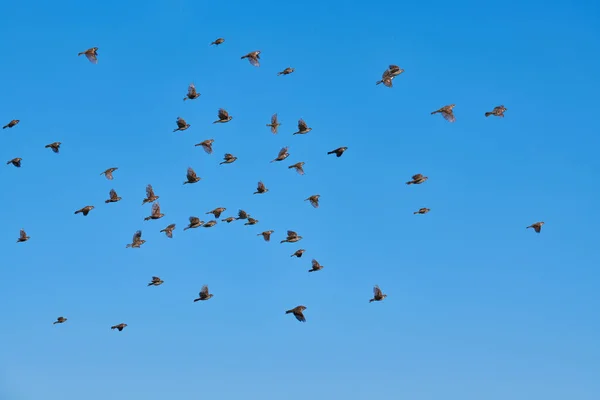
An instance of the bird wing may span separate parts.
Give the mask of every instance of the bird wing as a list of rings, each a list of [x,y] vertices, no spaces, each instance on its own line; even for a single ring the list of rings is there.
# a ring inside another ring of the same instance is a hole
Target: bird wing
[[[413,180],[417,180],[423,178],[423,175],[419,173],[420,174],[413,175],[412,178]]]
[[[319,198],[315,196],[311,196],[309,199],[309,200],[311,204],[314,208],[318,208],[319,204],[318,202]]]
[[[87,58],[91,63],[96,64],[98,63],[97,56],[94,51],[88,51],[84,53]]]
[[[201,145],[206,153],[211,154],[212,154],[213,150],[212,149],[212,143],[210,143],[207,141],[203,142],[202,141]]]
[[[140,240],[142,235],[142,231],[140,230],[137,230],[133,236],[133,238],[132,242],[135,243],[135,242]]]
[[[191,83],[188,88],[188,97],[195,97],[197,94],[197,92],[194,84],[192,83]]]
[[[288,149],[288,147],[285,147],[281,149],[278,154],[278,158],[282,157],[287,153]]]
[[[148,184],[146,188],[146,194],[147,198],[151,198],[154,197],[154,193],[153,188],[151,184]]]
[[[257,190],[259,191],[263,191],[265,190],[265,186],[263,182],[261,181],[258,182]]]
[[[298,122],[298,127],[299,131],[303,131],[307,129],[308,127],[306,123],[303,119],[300,119]]]
[[[271,120],[271,124],[273,125],[277,125],[278,121],[278,117],[277,113],[276,113],[272,115]]]
[[[296,232],[289,230],[288,229],[287,234],[288,238],[296,238],[298,236]]]
[[[315,269],[319,269],[320,267],[320,265],[318,261],[314,259],[312,259],[312,268]]]
[[[247,57],[252,66],[258,67],[260,64],[258,60],[259,56],[260,55],[252,53],[247,56]]]
[[[208,297],[209,291],[209,289],[207,285],[203,285],[205,286],[202,286],[200,293],[199,292],[200,298],[204,298]]]
[[[158,203],[154,203],[152,206],[152,210],[151,214],[154,216],[155,215],[159,215],[160,213],[160,204]]]
[[[373,289],[374,297],[377,298],[381,297],[382,296],[382,292],[380,288],[376,285],[375,285]]]
[[[441,113],[444,119],[445,119],[449,122],[455,122],[455,117],[452,111],[452,110],[448,111],[442,111]]]
[[[197,176],[194,170],[190,167],[188,167],[187,171],[187,175],[188,181],[196,180]]]
[[[186,122],[183,118],[178,117],[176,122],[179,128],[183,128],[185,127],[187,123]]]
[[[190,226],[191,225],[195,225],[199,223],[200,221],[201,220],[197,217],[191,216],[193,217],[189,217]]]
[[[114,200],[118,197],[118,196],[115,190],[113,189],[111,189],[109,193],[111,199]]]
[[[229,160],[233,158],[234,156],[232,154],[228,153],[227,152],[224,156],[224,160]]]
[[[218,112],[218,116],[219,120],[224,120],[228,119],[229,115],[227,111],[224,109],[220,108]]]
[[[391,77],[391,73],[389,69],[387,69],[383,72],[382,76],[382,80],[384,83],[385,85],[385,81],[390,79]]]
[[[176,224],[171,224],[169,225],[168,225],[166,229],[169,230],[173,230],[176,226]]]
[[[21,239],[25,239],[27,235],[25,231],[22,228],[20,231],[20,237]]]

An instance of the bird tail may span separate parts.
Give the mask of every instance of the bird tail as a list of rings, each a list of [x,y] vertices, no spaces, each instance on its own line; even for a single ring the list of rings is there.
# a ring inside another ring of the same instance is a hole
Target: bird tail
[[[2,127],[4,128],[2,129],[6,129],[8,126],[8,125],[6,125]]]
[[[150,283],[146,286],[152,286],[153,284],[154,283]]]
[[[172,131],[175,132],[179,130],[179,128],[175,129]]]
[[[329,155],[329,154],[333,154],[336,152],[334,151],[330,151],[326,153]]]
[[[77,210],[79,211],[75,211],[74,214],[75,214],[81,213],[81,210]]]
[[[47,148],[52,147],[50,145],[46,145],[45,148]]]
[[[117,328],[117,326],[111,326],[111,330],[113,330]]]
[[[145,216],[144,221],[147,221],[151,219],[151,217],[146,217]]]
[[[53,324],[57,324],[59,322],[56,321],[54,322],[53,323]]]
[[[242,56],[241,59],[247,58],[247,56]]]
[[[413,181],[410,181],[406,182],[407,185],[409,185],[413,184]]]
[[[383,84],[383,80],[379,80],[381,81],[377,81],[376,84],[377,85],[381,84],[382,82]]]
[[[79,55],[77,56],[80,56],[86,53],[82,52],[81,52],[77,54]]]
[[[431,115],[438,113],[440,111],[435,111],[430,113],[432,114]]]
[[[527,226],[529,227],[525,227],[527,228],[525,229],[532,228],[532,226]]]
[[[195,301],[194,302],[200,301],[202,299],[198,298],[193,300]]]
[[[185,101],[189,98],[186,97],[182,99],[184,100],[182,101]]]
[[[285,313],[287,314],[292,313],[293,313],[293,310],[287,310]]]
[[[286,240],[282,240],[282,241],[279,242],[282,243],[286,242]]]
[[[494,113],[490,112],[486,112],[485,115],[485,117],[488,117]]]
[[[376,300],[374,299],[370,299],[369,302],[370,303]]]
[[[416,211],[418,212],[413,212],[413,214],[418,214],[420,212]]]
[[[312,272],[317,271],[313,269],[309,269],[311,270],[308,270],[308,272]]]

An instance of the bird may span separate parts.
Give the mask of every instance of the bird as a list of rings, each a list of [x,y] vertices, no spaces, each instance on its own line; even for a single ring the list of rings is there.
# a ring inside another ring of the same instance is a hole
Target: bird
[[[413,214],[425,214],[429,212],[431,210],[428,208],[421,208],[417,211],[413,212]]]
[[[370,302],[370,303],[374,301],[381,301],[387,297],[387,294],[383,294],[381,290],[378,285],[375,285],[373,289],[374,297],[368,301]]]
[[[315,208],[318,208],[319,206],[319,201],[320,195],[318,194],[314,195],[313,195],[304,200],[305,201],[310,201],[311,205]]]
[[[21,242],[25,242],[29,240],[30,238],[30,236],[27,236],[27,235],[24,229],[21,229],[20,232],[19,238],[17,239],[17,243]]]
[[[505,105],[495,106],[494,109],[490,112],[485,112],[485,117],[488,117],[492,115],[495,116],[499,117],[504,118],[504,112],[508,110],[503,106]]]
[[[451,104],[443,107],[435,111],[431,112],[432,115],[437,113],[441,113],[444,119],[448,120],[447,121],[452,123],[455,122],[455,117],[453,113],[453,109],[455,106],[455,104]]]
[[[277,157],[271,161],[271,163],[273,162],[286,160],[285,159],[290,156],[289,155],[288,151],[289,147],[285,146],[287,147],[283,147],[279,152]]]
[[[224,207],[219,207],[214,209],[211,211],[205,213],[208,214],[213,214],[215,218],[219,218],[224,211],[226,211],[226,208]]]
[[[144,218],[144,221],[147,221],[151,219],[154,220],[162,218],[165,214],[161,213],[160,204],[157,202],[152,204],[151,215],[149,216]]]
[[[176,122],[178,128],[173,130],[173,132],[179,131],[183,131],[188,129],[191,125],[186,122],[183,118],[179,117],[177,117]]]
[[[313,259],[312,262],[312,268],[307,272],[313,272],[318,271],[322,269],[323,269],[323,267],[317,260]]]
[[[287,168],[291,169],[294,168],[298,174],[303,175],[304,175],[304,171],[303,166],[305,163],[306,162],[299,162],[297,163],[292,165]]]
[[[294,231],[288,230],[287,233],[287,237],[286,239],[281,241],[280,243],[292,243],[300,241],[303,238]]]
[[[328,155],[333,154],[335,154],[338,158],[342,156],[342,154],[349,148],[347,147],[340,147],[336,149],[331,151],[327,152]]]
[[[298,131],[294,133],[293,134],[293,135],[300,134],[306,134],[311,131],[312,131],[312,128],[308,126],[304,120],[302,119],[301,118],[298,122]]]
[[[101,175],[105,175],[106,179],[111,180],[113,180],[113,171],[114,173],[117,169],[118,171],[118,167],[111,167],[113,168],[109,168],[100,174]]]
[[[546,223],[542,221],[538,222],[537,222],[527,227],[527,229],[529,228],[533,228],[535,232],[540,233],[543,225]]]
[[[406,182],[407,185],[416,184],[421,184],[425,182],[428,178],[427,176],[423,176],[422,174],[416,174],[412,176],[412,180]]]
[[[146,197],[143,201],[142,205],[146,204],[147,203],[151,203],[159,199],[160,196],[155,195],[153,188],[154,187],[150,184],[149,183],[146,187]]]
[[[188,167],[187,172],[187,181],[184,182],[184,184],[191,184],[199,182],[201,179],[202,178],[198,177],[194,170],[190,167]]]
[[[237,216],[236,220],[240,220],[247,219],[249,216],[249,214],[245,211],[241,209],[238,212],[238,218]]]
[[[229,153],[226,153],[223,158],[225,160],[219,164],[221,165],[224,164],[230,164],[236,161],[237,159],[238,158]]]
[[[296,251],[290,256],[293,257],[301,258],[303,254],[305,251],[304,249],[300,249]]]
[[[231,216],[226,218],[221,220],[221,221],[225,222],[230,223],[238,219],[234,217],[231,217]]]
[[[391,66],[390,64],[388,69],[390,73],[394,78],[404,72],[404,69],[400,68],[399,66],[395,65],[392,64]]]
[[[211,154],[213,153],[212,144],[214,143],[214,139],[207,139],[200,143],[194,145],[197,147],[198,146],[202,146],[202,147],[207,154]]]
[[[258,220],[253,218],[249,216],[248,215],[247,222],[243,225],[254,225],[258,223],[260,221]]]
[[[390,88],[394,87],[392,81],[395,77],[391,75],[391,74],[388,68],[383,72],[381,80],[377,81],[376,85],[383,83],[386,87]]]
[[[93,47],[91,48],[86,50],[82,52],[78,53],[78,56],[85,55],[90,62],[94,64],[98,63],[97,55],[98,47]]]
[[[84,215],[82,216],[87,216],[90,211],[96,207],[89,205],[88,205],[74,212],[74,214],[78,214],[81,213]]]
[[[53,324],[61,324],[67,321],[67,318],[60,316],[59,316],[56,321],[53,322]]]
[[[277,76],[284,75],[288,75],[294,72],[295,70],[294,68],[288,67],[282,71],[277,73]]]
[[[302,322],[306,322],[306,320],[302,312],[308,308],[302,305],[300,305],[292,309],[286,311],[286,315],[292,313],[298,321]]]
[[[195,299],[194,298],[194,302],[208,300],[213,297],[213,294],[209,294],[209,289],[207,285],[203,285],[200,292],[199,293],[199,297]]]
[[[121,200],[121,197],[118,196],[116,191],[113,189],[111,189],[109,193],[109,199],[105,200],[105,204],[117,202]]]
[[[262,236],[265,241],[268,242],[270,241],[270,237],[273,232],[274,234],[274,230],[269,230],[261,233],[257,234],[257,236]]]
[[[22,158],[20,158],[18,157],[8,161],[6,164],[11,164],[18,168],[22,167],[21,166]]]
[[[11,120],[7,125],[3,126],[3,129],[10,128],[11,128],[17,125],[20,121],[21,120],[15,119],[13,120]]]
[[[140,248],[146,241],[142,239],[141,240],[142,235],[142,231],[138,229],[133,236],[132,243],[126,245],[126,248]]]
[[[153,275],[152,280],[147,286],[158,286],[160,285],[165,282],[158,277]]]
[[[233,117],[229,115],[229,114],[225,109],[221,108],[218,111],[218,117],[219,119],[213,122],[213,124],[218,123],[226,123],[232,120],[234,118]]]
[[[258,67],[260,66],[260,55],[261,51],[253,51],[241,57],[241,59],[247,58],[251,65]]]
[[[189,222],[188,226],[183,229],[184,231],[188,229],[191,229],[200,227],[205,222],[194,216],[190,216],[192,217],[189,217]]]
[[[252,193],[255,194],[263,194],[269,191],[268,187],[267,189],[266,187],[262,181],[259,181],[258,183],[256,192]]]
[[[165,232],[165,233],[168,238],[172,238],[173,236],[173,230],[175,229],[176,225],[175,223],[168,225],[166,228],[161,230],[160,232]]]
[[[223,43],[224,43],[225,39],[223,38],[219,38],[217,39],[211,43],[211,46],[214,45],[218,46]]]
[[[215,220],[211,220],[202,225],[203,227],[208,228],[215,226],[217,223],[217,221]]]
[[[189,99],[192,100],[196,99],[201,96],[199,95],[201,94],[197,93],[194,83],[190,83],[188,87],[188,94],[187,92],[186,97],[183,98],[183,101],[185,101]]]
[[[124,328],[128,326],[128,325],[124,323],[120,323],[120,324],[112,326],[111,325],[111,330],[117,329],[118,331],[122,331]]]
[[[271,128],[271,132],[274,134],[277,134],[278,132],[278,127],[282,125],[278,122],[278,117],[277,113],[276,113],[272,115],[270,124],[266,124],[266,126]]]
[[[59,149],[60,149],[61,142],[54,142],[45,146],[45,148],[49,148],[55,153],[59,153]]]

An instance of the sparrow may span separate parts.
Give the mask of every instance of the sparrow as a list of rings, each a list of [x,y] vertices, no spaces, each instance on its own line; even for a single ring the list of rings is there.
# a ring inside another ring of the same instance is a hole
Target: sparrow
[[[491,112],[487,112],[485,113],[485,117],[488,117],[492,115],[495,116],[499,117],[504,118],[504,112],[508,110],[503,106],[505,105],[495,106],[494,108]]]
[[[260,221],[258,220],[253,218],[249,216],[248,215],[247,222],[243,225],[254,225],[258,223]]]
[[[220,163],[220,165],[225,164],[229,164],[235,162],[237,159],[238,158],[229,153],[226,153],[224,156],[224,161]]]
[[[161,213],[160,204],[157,202],[152,204],[151,215],[149,216],[144,218],[144,221],[147,221],[151,219],[154,220],[162,218],[165,214]]]
[[[294,133],[293,134],[293,135],[300,134],[306,134],[312,130],[312,128],[308,127],[306,123],[303,119],[300,119],[298,122],[298,131]]]
[[[304,175],[303,164],[304,166],[305,162],[299,162],[297,163],[292,165],[288,167],[290,169],[295,168],[296,172],[301,175]]]
[[[277,76],[284,75],[288,75],[294,72],[295,70],[294,68],[288,67],[282,71],[277,73]]]
[[[215,220],[211,220],[202,225],[203,227],[208,228],[215,226],[217,223],[217,221]]]
[[[241,220],[246,219],[250,216],[245,211],[240,209],[238,212],[238,218],[237,216],[236,220]]]
[[[178,128],[173,130],[173,132],[179,131],[183,131],[189,128],[191,125],[186,122],[183,118],[177,117],[176,123],[178,127]]]
[[[114,167],[110,168],[101,173],[100,175],[105,175],[105,177],[109,180],[113,180],[113,172],[117,170],[119,168],[117,167]]]
[[[30,238],[22,228],[20,231],[20,235],[18,239],[17,238],[17,243],[21,242],[25,242],[29,240]]]
[[[238,218],[232,217],[227,217],[227,218],[220,220],[224,222],[230,223],[236,220]]]
[[[165,282],[158,277],[153,275],[152,280],[147,286],[158,286],[160,285]]]
[[[414,212],[413,214],[425,214],[429,212],[431,210],[428,208],[420,208],[419,210]]]
[[[7,125],[3,126],[3,129],[10,128],[11,128],[17,125],[20,121],[21,120],[16,119],[15,120],[11,120]]]
[[[321,270],[323,267],[317,260],[313,259],[312,262],[312,268],[307,272],[313,272]]]
[[[6,163],[7,165],[10,164],[14,165],[15,167],[20,168],[21,166],[21,164],[22,158],[13,158],[15,159],[10,160]]]
[[[209,294],[209,289],[207,285],[203,285],[200,292],[199,293],[199,297],[195,299],[194,298],[194,302],[208,300],[213,297],[213,294]]]
[[[227,111],[225,109],[221,108],[218,111],[218,117],[219,119],[213,122],[213,124],[218,123],[226,123],[232,120],[233,117],[229,115]]]
[[[310,201],[311,205],[315,208],[318,208],[319,206],[319,201],[320,195],[319,194],[313,195],[303,201]]]
[[[533,228],[535,232],[540,233],[543,225],[546,223],[542,221],[538,222],[537,222],[527,227],[527,229],[529,228]]]
[[[269,189],[265,187],[264,183],[261,181],[259,181],[257,187],[257,191],[252,194],[263,194],[269,191]]]
[[[192,216],[190,217],[189,218],[189,222],[188,226],[183,229],[184,231],[188,229],[197,228],[203,225],[205,221],[201,221],[198,217]]]
[[[214,143],[214,139],[209,139],[197,144],[195,144],[196,148],[198,146],[202,146],[202,147],[207,154],[211,154],[213,153],[212,144]]]
[[[421,184],[425,182],[428,178],[429,177],[424,176],[421,174],[417,174],[412,176],[412,180],[405,183],[408,185],[415,184]]]
[[[298,258],[301,258],[303,254],[305,251],[304,249],[300,249],[298,250],[291,255],[291,257],[295,257],[294,256]]]
[[[277,113],[276,113],[272,115],[271,120],[271,124],[266,124],[266,126],[271,128],[271,132],[274,134],[277,134],[278,132],[278,128],[281,124],[278,121],[278,117]]]
[[[223,43],[224,43],[225,39],[223,38],[219,38],[217,39],[211,43],[211,46],[214,45],[218,46],[219,45]]]
[[[59,147],[60,149],[61,142],[53,142],[53,143],[46,145],[45,148],[50,148],[53,152],[58,153],[59,153]]]
[[[141,239],[142,234],[142,230],[137,230],[133,236],[132,243],[126,245],[126,248],[140,248],[146,241]]]
[[[199,182],[201,179],[199,176],[198,178],[194,170],[190,167],[188,167],[187,172],[187,181],[184,182],[184,184],[191,184]]]
[[[146,187],[146,197],[143,201],[142,205],[146,204],[147,203],[151,203],[159,199],[159,196],[155,195],[153,188],[151,184],[148,184]]]
[[[374,297],[368,301],[370,302],[370,303],[374,301],[381,301],[387,297],[387,294],[383,294],[381,290],[378,286],[379,285],[375,285],[373,289]]]
[[[301,305],[286,311],[286,315],[292,313],[298,321],[302,322],[306,322],[306,320],[303,314],[303,311],[306,310],[306,306]]]
[[[443,117],[443,118],[452,123],[455,122],[455,117],[453,113],[453,109],[455,106],[455,104],[451,104],[443,107],[435,111],[431,112],[432,115],[437,113],[441,113]]]
[[[84,215],[82,216],[87,216],[90,211],[96,207],[88,205],[74,212],[74,214],[78,214],[81,213]]]
[[[106,204],[111,203],[117,202],[121,200],[121,197],[118,196],[116,191],[113,189],[111,189],[109,193],[110,198],[106,200],[105,201]]]
[[[186,96],[186,97],[183,98],[183,102],[189,99],[191,100],[196,99],[201,96],[199,95],[201,94],[197,93],[194,83],[190,83],[190,84],[188,87],[188,92]]]
[[[53,324],[61,324],[67,321],[67,318],[65,318],[61,316],[59,317],[58,317],[56,321],[53,322]]]
[[[328,156],[330,154],[335,154],[338,158],[341,157],[344,152],[349,148],[347,147],[340,147],[336,149],[331,151],[327,152]]]
[[[98,47],[93,47],[91,48],[86,50],[82,52],[78,53],[78,56],[85,55],[90,62],[94,64],[98,63],[97,57],[97,53]]]
[[[224,211],[226,211],[226,208],[224,207],[218,207],[213,210],[206,213],[207,214],[213,214],[215,218],[219,218]]]
[[[166,227],[166,228],[161,230],[160,232],[165,232],[165,233],[168,238],[172,238],[173,236],[173,230],[175,229],[176,225],[177,224],[171,224]]]
[[[241,57],[241,59],[247,58],[251,65],[258,67],[260,66],[259,60],[261,51],[253,51]]]
[[[285,160],[288,156],[289,157],[288,149],[287,145],[286,147],[283,147],[279,152],[277,157],[270,162],[273,162]]]
[[[261,233],[257,234],[257,236],[262,236],[265,241],[268,242],[270,241],[270,237],[273,232],[274,234],[274,230],[269,230]]]
[[[117,329],[118,331],[122,331],[124,328],[128,326],[128,325],[124,323],[120,323],[120,324],[112,326],[111,325],[111,330]]]
[[[292,243],[300,241],[302,238],[302,236],[299,236],[296,232],[289,230],[287,232],[287,237],[286,239],[281,241],[280,243],[286,243],[284,242],[291,243]]]

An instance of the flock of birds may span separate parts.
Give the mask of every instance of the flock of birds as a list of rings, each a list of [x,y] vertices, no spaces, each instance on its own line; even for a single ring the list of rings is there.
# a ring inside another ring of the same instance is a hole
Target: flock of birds
[[[158,199],[151,184],[146,186],[146,195],[141,205],[152,204],[150,215],[143,220],[157,220],[163,217]],[[212,214],[216,218],[205,222],[197,216],[191,216],[185,230],[202,227],[207,228],[215,226],[222,213],[226,211],[226,207],[218,207],[205,214]],[[382,84],[389,88],[393,88],[393,80],[405,71],[397,65],[389,65],[376,85]],[[230,216],[220,221],[230,223],[237,220],[245,220],[245,225],[254,225],[260,222],[245,211],[240,209],[236,216]],[[444,119],[452,123],[456,120],[454,113],[455,104],[449,104],[430,113],[441,114]],[[286,311],[285,314],[293,314],[298,321],[305,322],[304,312],[307,308],[302,304]],[[142,237],[142,231],[138,230],[134,234],[131,242],[125,248],[139,248],[146,242]],[[77,55],[84,55],[93,65],[98,63],[98,47],[93,47]],[[252,66],[259,67],[261,51],[253,51],[240,58],[247,59]],[[303,237],[293,230],[287,230],[287,236],[279,243],[298,243]],[[388,296],[376,284],[373,288],[373,296],[368,302],[380,302]],[[183,184],[193,184],[202,180],[190,166]],[[502,104],[485,113],[485,117],[494,116],[502,118],[507,110]],[[207,285],[203,285],[198,297],[192,301],[207,301],[213,297]],[[230,122],[233,118],[226,110],[221,108],[218,112],[218,118],[213,124]],[[419,173],[412,176],[406,185],[419,185],[427,181],[428,177]],[[302,135],[308,133],[313,129],[301,118],[297,126],[299,130],[292,135]],[[200,95],[192,82],[183,101],[198,99]],[[195,145],[203,148],[206,153],[213,154],[213,139],[209,139]],[[280,125],[277,114],[272,114],[271,123],[266,125],[276,135]],[[271,162],[280,162],[289,157],[288,147],[283,147]],[[177,128],[173,132],[187,130],[191,125],[179,116],[176,121]],[[172,238],[177,224],[173,223],[159,231],[164,233],[168,238]],[[112,188],[105,203],[115,203],[121,200],[116,191]],[[315,194],[305,199],[315,208],[319,207],[320,194]],[[326,153],[340,158],[349,147],[343,146]],[[304,176],[304,161],[287,166]],[[227,152],[220,164],[230,164],[236,161],[237,157]],[[113,174],[119,167],[111,167],[100,174],[113,181]],[[259,180],[255,194],[265,194],[270,190]],[[88,205],[74,212],[86,216],[96,207]],[[159,276],[153,276],[148,286],[159,286],[165,282]],[[54,142],[44,146],[59,154],[61,142]],[[324,268],[316,259],[312,259],[312,268],[307,272],[315,272]],[[540,233],[544,222],[540,221],[526,227]],[[268,230],[257,235],[269,242],[274,231]],[[30,240],[25,230],[21,229],[17,243]],[[22,158],[16,157],[6,163],[21,168]],[[276,75],[288,75],[294,73],[295,68],[287,67]],[[14,128],[21,121],[15,118],[2,128]],[[126,322],[111,326],[111,329],[121,331],[127,326]],[[304,255],[305,249],[298,249],[290,256],[300,258]],[[413,213],[415,214],[427,214],[431,209],[423,207]],[[217,38],[211,45],[219,46],[226,41],[222,38]],[[62,324],[68,320],[61,315],[53,324]]]

